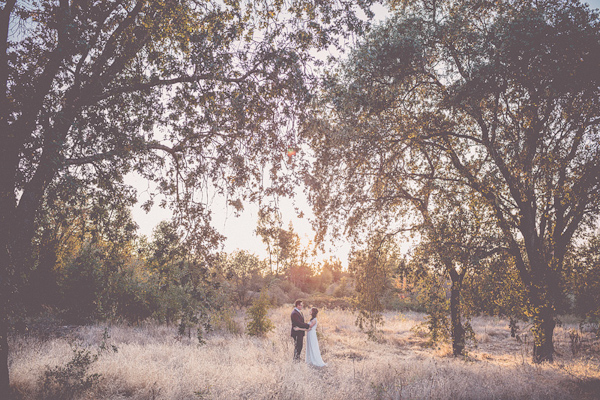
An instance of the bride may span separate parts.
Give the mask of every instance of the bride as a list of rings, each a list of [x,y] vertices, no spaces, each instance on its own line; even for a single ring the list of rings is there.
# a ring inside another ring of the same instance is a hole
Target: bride
[[[311,310],[311,318],[308,329],[304,329],[296,327],[293,329],[298,330],[303,330],[307,331],[306,348],[306,362],[310,365],[321,367],[328,365],[323,362],[320,352],[316,331],[317,326],[318,322],[316,317],[318,313],[318,309],[314,307]]]

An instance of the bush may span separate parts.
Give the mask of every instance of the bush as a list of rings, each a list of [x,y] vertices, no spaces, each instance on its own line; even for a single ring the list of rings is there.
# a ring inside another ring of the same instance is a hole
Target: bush
[[[235,311],[231,308],[225,308],[211,316],[211,320],[214,330],[218,330],[228,332],[235,335],[241,335],[243,332],[243,326],[241,326],[235,318]]]
[[[247,313],[248,322],[247,327],[247,334],[253,336],[263,336],[274,329],[274,325],[271,320],[267,316],[267,312],[271,305],[270,302],[267,289],[263,289],[261,292],[260,297],[254,301],[252,305],[248,308]]]
[[[327,288],[326,293],[335,297],[351,297],[355,295],[355,282],[350,278],[345,276],[338,282],[334,282]]]
[[[296,299],[291,299],[289,295],[286,293],[284,291],[280,286],[276,285],[271,285],[269,291],[270,296],[271,304],[278,307],[292,302]]]
[[[382,303],[385,309],[388,310],[404,312],[406,311],[425,312],[427,311],[426,305],[419,302],[416,294],[412,293],[404,294],[406,293],[398,293],[394,291],[388,291],[382,298]]]
[[[352,298],[348,297],[343,297],[339,298],[330,296],[325,294],[316,294],[309,297],[306,301],[306,303],[312,306],[320,308],[337,309],[354,309],[354,305],[352,303]]]
[[[102,291],[102,281],[103,259],[104,255],[102,247],[96,244],[85,244],[75,258],[65,265],[62,278],[60,284],[62,291],[62,307],[64,311],[63,317],[68,324],[81,324],[88,323],[100,317],[98,307],[100,294]]]
[[[46,400],[66,400],[78,398],[98,383],[102,375],[96,373],[92,374],[88,374],[89,369],[93,363],[97,361],[101,353],[110,349],[114,352],[118,351],[117,347],[113,345],[108,345],[107,341],[110,337],[107,329],[105,329],[102,342],[100,344],[96,353],[92,353],[90,350],[80,348],[76,346],[73,347],[73,358],[64,366],[57,366],[53,368],[47,367],[43,375],[40,379],[41,385],[40,398]]]
[[[448,317],[449,311],[449,301],[447,295],[449,282],[442,277],[433,274],[429,274],[419,281],[418,288],[418,300],[421,304],[425,304],[427,315],[422,325],[428,330],[429,334],[428,344],[432,346],[439,343],[447,342],[450,338],[450,322]]]
[[[41,380],[42,381],[41,398],[46,400],[57,399],[65,400],[72,399],[84,393],[90,389],[100,380],[100,374],[92,374],[88,375],[88,369],[98,358],[98,354],[92,354],[89,350],[85,349],[73,348],[73,358],[64,366],[59,366],[52,368],[47,367]]]
[[[306,298],[310,296],[306,293],[301,290],[291,282],[288,280],[283,280],[278,282],[276,287],[279,287],[287,297],[286,301],[283,303],[292,303],[297,299]],[[270,285],[271,290],[276,286]]]

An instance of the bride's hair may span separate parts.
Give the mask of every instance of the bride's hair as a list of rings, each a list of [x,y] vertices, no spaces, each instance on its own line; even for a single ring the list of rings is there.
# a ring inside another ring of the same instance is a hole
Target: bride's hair
[[[316,307],[312,307],[314,308],[311,308],[311,316],[312,316],[311,320],[315,318],[316,318],[317,314],[318,314],[318,309]]]

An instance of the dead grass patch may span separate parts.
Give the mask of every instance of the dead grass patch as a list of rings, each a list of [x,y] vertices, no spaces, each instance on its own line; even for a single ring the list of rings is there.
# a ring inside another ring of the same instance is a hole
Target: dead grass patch
[[[531,365],[530,343],[519,343],[511,337],[507,321],[484,317],[473,318],[472,324],[480,342],[477,348],[469,350],[469,357],[453,358],[450,344],[426,349],[426,338],[415,333],[412,328],[423,321],[423,315],[415,313],[386,313],[380,342],[369,341],[354,325],[355,315],[348,311],[322,309],[319,315],[320,344],[327,367],[318,369],[305,364],[292,362],[293,348],[289,328],[290,306],[271,310],[270,317],[277,327],[265,338],[261,339],[229,333],[225,330],[206,335],[206,344],[201,346],[193,339],[177,337],[176,328],[150,324],[133,327],[114,325],[109,327],[110,343],[118,347],[118,353],[103,353],[90,372],[101,374],[102,380],[81,399],[239,399],[419,399],[424,398],[447,399],[591,399],[600,382],[600,369],[597,355],[571,356],[566,335],[569,325],[557,330],[559,355],[554,365]],[[68,337],[39,340],[33,337],[17,337],[11,339],[10,373],[13,386],[23,399],[37,399],[39,378],[47,366],[63,365],[68,361],[74,343],[89,349],[99,345],[105,326],[81,327]],[[242,324],[243,314],[233,315]]]

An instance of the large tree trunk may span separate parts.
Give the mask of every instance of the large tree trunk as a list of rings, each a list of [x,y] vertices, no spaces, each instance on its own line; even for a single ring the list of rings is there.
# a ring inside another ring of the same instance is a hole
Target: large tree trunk
[[[453,353],[454,356],[460,356],[464,354],[465,346],[465,331],[461,321],[460,304],[460,295],[463,275],[458,273],[452,266],[449,270],[452,283],[451,289],[450,300],[451,330]]]
[[[454,356],[459,356],[464,354],[465,346],[465,331],[462,325],[460,311],[460,288],[453,282],[451,290],[450,306],[451,316],[452,341],[453,353]]]
[[[538,313],[534,316],[533,323],[534,349],[533,347],[533,363],[549,362],[553,362],[554,349],[553,340],[553,332],[556,324],[554,314],[551,308],[546,306],[541,308]]]
[[[9,399],[11,395],[10,390],[8,363],[8,323],[6,310],[6,306],[2,305],[0,308],[0,398],[5,399]]]
[[[532,273],[532,282],[529,290],[531,303],[534,309],[532,333],[534,338],[533,349],[533,363],[552,362],[554,354],[553,334],[556,323],[556,310],[555,306],[560,303],[559,299],[561,291],[558,273],[561,269],[558,263],[562,264],[562,256],[558,259],[553,256],[549,260],[542,256],[542,246],[537,246],[539,239],[534,238],[527,249],[527,253]],[[558,249],[557,252],[562,254],[562,249]]]
[[[527,288],[529,300],[533,308],[533,325],[532,332],[534,340],[532,361],[535,363],[552,362],[554,353],[553,336],[555,324],[556,308],[562,291],[560,287],[560,275],[567,242],[561,243],[554,242],[554,247],[547,246],[544,236],[540,237],[536,224],[535,210],[528,206],[523,212],[522,224],[519,229],[523,236],[526,254],[529,266],[527,266],[521,254],[517,252],[517,264],[521,277]],[[554,228],[562,231],[558,226]]]
[[[15,225],[15,203],[14,190],[9,189],[11,175],[9,170],[10,164],[8,157],[1,157],[1,162],[0,181],[3,185],[0,189],[0,399],[9,399],[11,395],[10,392],[8,362],[8,330],[9,325],[8,321],[9,301],[13,292],[13,265],[11,255],[11,239]],[[2,156],[6,156],[6,148],[0,152]],[[0,144],[5,142],[3,139]],[[5,184],[8,180],[9,185]]]
[[[9,152],[5,147],[0,153],[3,157],[0,163],[0,181],[1,185],[0,190],[0,399],[9,399],[11,395],[9,380],[8,359],[8,352],[9,310],[14,306],[18,292],[23,286],[23,275],[30,264],[31,248],[32,240],[35,233],[35,218],[41,204],[44,192],[49,182],[56,171],[56,167],[36,173],[36,177],[26,185],[17,204],[15,193],[15,173],[18,162],[17,151]],[[3,137],[1,143],[13,144],[14,132],[9,132],[13,134],[7,140]]]
[[[9,213],[5,207],[7,202],[3,200],[0,206],[2,208],[0,211],[1,216],[0,233],[0,399],[10,399],[10,393],[9,375],[8,364],[8,311],[9,307],[8,302],[10,294],[12,291],[10,275],[11,268],[11,264],[8,238],[10,237]]]

